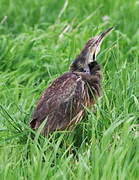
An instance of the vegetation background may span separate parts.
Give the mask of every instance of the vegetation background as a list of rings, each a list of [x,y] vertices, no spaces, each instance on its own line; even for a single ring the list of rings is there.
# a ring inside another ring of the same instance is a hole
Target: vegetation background
[[[139,178],[139,13],[139,1],[137,0],[69,0],[11,0],[0,0],[0,180],[49,180],[67,179],[122,180],[134,180]],[[98,62],[101,64],[104,77],[102,82],[103,88],[103,95],[95,107],[95,112],[92,110],[87,110],[88,114],[80,124],[71,132],[54,133],[49,140],[39,135],[39,130],[36,134],[34,140],[31,139],[31,131],[28,127],[28,123],[30,119],[33,108],[42,91],[58,76],[68,70],[69,65],[84,45],[87,40],[91,37],[111,26],[117,27],[107,38],[102,45],[102,50],[98,57]]]

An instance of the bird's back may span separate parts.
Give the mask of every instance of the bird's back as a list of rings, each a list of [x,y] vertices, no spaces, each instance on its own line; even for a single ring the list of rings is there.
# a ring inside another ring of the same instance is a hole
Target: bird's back
[[[85,83],[80,76],[74,73],[70,72],[64,74],[58,78],[45,90],[40,99],[34,112],[32,120],[30,124],[33,129],[37,129],[44,120],[46,119],[46,123],[44,127],[43,132],[45,134],[47,134],[56,130],[62,130],[66,129],[73,124],[74,124],[78,121],[79,121],[84,112],[84,106],[86,106],[89,100],[87,89],[85,85]]]

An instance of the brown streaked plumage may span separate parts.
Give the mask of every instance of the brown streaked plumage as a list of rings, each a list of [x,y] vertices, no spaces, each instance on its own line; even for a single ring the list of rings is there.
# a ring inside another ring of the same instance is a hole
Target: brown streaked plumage
[[[95,103],[98,96],[100,96],[100,79],[101,81],[100,67],[96,61],[96,56],[99,51],[100,45],[104,38],[113,28],[106,29],[106,31],[95,37],[90,39],[86,44],[84,48],[71,65],[69,72],[62,75],[52,82],[52,84],[45,90],[40,99],[34,111],[32,119],[30,123],[30,127],[35,130],[39,127],[44,120],[47,120],[42,130],[42,134],[47,135],[51,132],[58,130],[64,130],[75,124],[80,121],[85,111],[84,107],[89,107]]]

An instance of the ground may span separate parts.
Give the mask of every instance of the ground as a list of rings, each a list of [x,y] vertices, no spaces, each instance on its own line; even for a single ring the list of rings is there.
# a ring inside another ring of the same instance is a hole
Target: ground
[[[69,179],[120,180],[134,180],[139,178],[139,22],[138,18],[139,4],[139,0],[89,0],[60,0],[62,1],[54,0],[0,0],[0,105],[0,177],[4,180],[48,180]],[[41,137],[39,131],[34,134],[28,126],[29,121],[34,107],[42,91],[57,77],[68,70],[69,66],[89,38],[112,26],[116,28],[107,38],[104,42],[100,53],[98,59],[103,71],[102,90],[102,96],[96,105],[93,109],[87,109],[87,114],[83,121],[70,132],[66,132],[54,133],[51,137],[47,138]]]

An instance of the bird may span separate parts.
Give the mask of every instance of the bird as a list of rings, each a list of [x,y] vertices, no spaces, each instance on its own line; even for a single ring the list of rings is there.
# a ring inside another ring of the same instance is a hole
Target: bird
[[[80,122],[83,117],[85,113],[85,109],[93,106],[97,101],[97,100],[101,95],[101,78],[102,80],[101,70],[100,66],[97,61],[97,54],[99,53],[101,44],[104,39],[114,28],[110,27],[98,35],[90,39],[85,45],[81,52],[73,61],[69,68],[69,71],[63,74],[54,80],[45,90],[42,94],[35,108],[34,109],[30,123],[30,127],[34,130],[36,130],[40,127],[42,123],[44,123],[40,133],[45,136],[56,131],[71,130],[69,129],[73,127]]]

